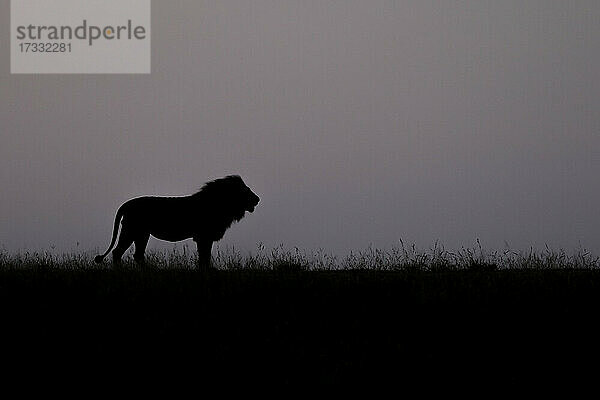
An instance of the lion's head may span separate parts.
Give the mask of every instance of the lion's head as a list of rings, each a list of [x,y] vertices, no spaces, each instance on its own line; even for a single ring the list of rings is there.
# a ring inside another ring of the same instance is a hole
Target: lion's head
[[[253,212],[258,204],[260,199],[244,182],[240,176],[236,175],[232,175],[217,179],[206,183],[196,195],[202,198],[210,203],[216,214],[223,216],[228,216],[235,221],[239,221],[244,215],[246,211]]]

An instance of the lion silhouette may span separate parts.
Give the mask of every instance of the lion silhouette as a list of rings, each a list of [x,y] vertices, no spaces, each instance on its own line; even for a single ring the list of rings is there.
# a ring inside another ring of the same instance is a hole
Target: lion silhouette
[[[199,267],[205,269],[211,267],[211,251],[213,242],[220,240],[232,223],[240,221],[244,216],[246,211],[253,212],[260,199],[244,182],[239,175],[230,175],[207,183],[196,193],[188,196],[170,197],[144,196],[129,200],[120,206],[115,217],[111,243],[105,253],[95,257],[95,263],[101,263],[114,246],[119,229],[119,223],[122,219],[119,240],[112,253],[113,261],[118,264],[126,250],[135,242],[134,261],[144,262],[144,254],[150,236],[167,241],[174,242],[192,238],[197,246]]]

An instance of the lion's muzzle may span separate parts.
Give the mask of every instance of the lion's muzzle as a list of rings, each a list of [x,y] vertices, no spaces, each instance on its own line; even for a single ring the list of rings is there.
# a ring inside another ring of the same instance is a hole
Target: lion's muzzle
[[[251,213],[255,210],[255,208],[258,204],[260,202],[260,198],[256,195],[253,192],[250,200],[249,201],[248,206],[246,210]]]

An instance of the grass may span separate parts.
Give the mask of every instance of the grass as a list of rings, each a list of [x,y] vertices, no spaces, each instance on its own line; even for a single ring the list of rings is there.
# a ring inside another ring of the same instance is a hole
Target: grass
[[[597,373],[596,362],[600,353],[599,330],[595,322],[600,299],[600,271],[598,259],[584,251],[573,254],[563,252],[486,252],[480,247],[451,252],[437,246],[423,253],[412,246],[385,251],[370,249],[340,258],[318,252],[308,254],[298,250],[260,248],[247,256],[231,250],[213,252],[216,270],[206,275],[195,272],[193,251],[151,253],[143,269],[128,260],[122,268],[94,264],[91,255],[53,255],[49,253],[0,254],[0,343],[4,343],[3,362],[41,366],[51,370],[55,360],[68,360],[72,373],[97,369],[117,374],[139,372],[188,376],[203,384],[236,381],[260,385],[342,385],[379,384],[430,387],[431,382],[444,386],[472,387],[476,384],[497,387],[582,380]]]
[[[442,272],[466,270],[566,270],[581,269],[588,270],[600,268],[600,256],[596,256],[584,248],[570,254],[563,249],[555,251],[547,247],[542,251],[534,251],[520,252],[509,249],[501,251],[485,251],[478,240],[474,248],[461,248],[455,251],[447,250],[436,242],[429,250],[418,250],[415,245],[407,246],[400,240],[400,246],[387,250],[376,249],[371,247],[361,251],[353,252],[342,258],[327,253],[322,249],[308,253],[298,248],[286,249],[281,245],[272,249],[267,249],[260,243],[255,253],[243,254],[233,248],[222,249],[218,247],[213,251],[213,266],[219,271],[260,270],[264,271],[287,270],[316,271],[354,271],[358,270],[381,271],[438,271]],[[57,255],[51,252],[29,252],[13,254],[0,250],[0,269],[25,269],[38,268],[84,270],[111,268],[109,263],[98,265],[93,262],[93,255],[84,253],[70,253]],[[146,269],[151,270],[175,269],[180,270],[195,270],[196,266],[195,252],[189,250],[188,246],[183,246],[180,251],[176,246],[169,251],[149,251],[146,256]],[[124,263],[126,269],[140,269],[131,259],[133,247]]]

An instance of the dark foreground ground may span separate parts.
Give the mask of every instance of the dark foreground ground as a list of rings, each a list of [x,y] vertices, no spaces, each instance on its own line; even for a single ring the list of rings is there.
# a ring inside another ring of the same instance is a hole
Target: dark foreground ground
[[[593,384],[600,369],[600,330],[597,323],[600,300],[600,270],[530,270],[426,272],[422,271],[218,271],[205,276],[189,270],[145,270],[6,268],[0,270],[0,300],[2,364],[14,373],[34,377],[51,372],[62,376],[66,382],[82,375],[97,378],[100,384],[119,379],[147,378],[146,385],[169,376],[200,385],[234,385],[343,386],[432,387],[485,387],[490,390],[520,386]]]

